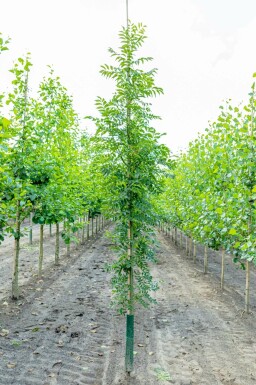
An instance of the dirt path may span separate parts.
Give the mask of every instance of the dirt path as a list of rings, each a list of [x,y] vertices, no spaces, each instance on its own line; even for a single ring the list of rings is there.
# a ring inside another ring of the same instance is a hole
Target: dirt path
[[[60,268],[52,269],[44,280],[37,283],[36,290],[30,291],[27,299],[6,307],[1,306],[0,328],[8,330],[8,335],[0,337],[0,385],[7,385],[151,385],[161,384],[190,385],[256,385],[255,341],[256,325],[255,315],[242,316],[240,303],[230,291],[222,293],[218,289],[219,283],[213,276],[205,277],[191,261],[180,256],[181,252],[163,235],[159,235],[161,246],[158,252],[159,263],[153,267],[153,274],[160,282],[161,288],[156,294],[158,304],[150,309],[138,309],[135,324],[135,371],[128,379],[123,373],[124,341],[125,325],[124,318],[115,314],[110,308],[110,298],[109,275],[104,272],[105,261],[112,257],[108,239],[101,237],[91,242],[76,256],[72,256],[70,265],[65,264]]]

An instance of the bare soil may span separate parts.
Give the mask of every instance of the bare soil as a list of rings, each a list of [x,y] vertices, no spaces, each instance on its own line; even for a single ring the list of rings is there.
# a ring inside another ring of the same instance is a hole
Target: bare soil
[[[64,256],[64,247],[60,267],[53,267],[54,243],[50,241],[46,251],[46,263],[43,280],[37,280],[36,267],[32,265],[33,274],[27,277],[23,282],[21,299],[13,303],[5,292],[9,285],[7,265],[11,262],[11,251],[7,248],[1,255],[0,287],[2,296],[0,304],[0,385],[149,385],[164,384],[187,385],[256,385],[256,344],[255,340],[256,324],[254,308],[250,315],[243,313],[244,304],[239,282],[232,282],[227,269],[227,285],[223,293],[219,288],[219,274],[215,261],[213,265],[209,264],[210,274],[204,275],[201,271],[200,256],[196,264],[185,256],[184,249],[174,246],[169,237],[159,234],[158,263],[152,267],[153,275],[160,283],[160,289],[155,295],[158,302],[149,309],[137,308],[135,322],[135,371],[129,376],[124,375],[125,319],[110,308],[111,292],[109,274],[104,271],[105,263],[114,257],[109,240],[104,235],[99,235],[74,251],[69,259]],[[31,261],[33,250],[24,249],[24,261]],[[255,278],[253,270],[251,278]]]

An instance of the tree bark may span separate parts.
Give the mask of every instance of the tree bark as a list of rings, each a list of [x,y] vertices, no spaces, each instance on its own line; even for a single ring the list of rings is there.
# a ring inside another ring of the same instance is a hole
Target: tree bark
[[[83,227],[82,226],[82,231],[81,244],[83,245],[85,242],[85,227],[86,223],[85,225],[86,220],[86,216],[85,213],[82,219]]]
[[[208,250],[206,245],[204,248],[204,274],[207,274],[208,272]]]
[[[31,211],[30,216],[30,221],[29,236],[29,244],[32,245],[33,241],[33,224],[32,217],[33,219],[33,214]]]
[[[130,373],[133,369],[134,353],[134,309],[133,286],[133,279],[134,281],[133,272],[133,267],[131,266],[128,272],[128,284],[129,288],[128,295],[129,307],[126,318],[126,347],[125,362],[126,372]],[[128,259],[131,260],[132,258],[132,252],[133,230],[133,226],[132,221],[128,221]]]
[[[56,224],[56,235],[55,252],[55,265],[59,265],[59,261],[60,247],[60,243],[59,245],[60,239],[60,227],[58,221]]]
[[[224,287],[224,279],[225,263],[225,251],[226,250],[222,249],[221,258],[221,288],[223,291]]]
[[[197,257],[196,253],[197,255],[196,250],[196,241],[194,241],[193,254],[193,260],[195,264],[196,260],[196,255]]]
[[[39,277],[43,276],[42,275],[43,259],[43,241],[44,229],[44,225],[42,224],[40,224],[40,235],[39,252]]]
[[[90,236],[90,217],[88,212],[88,216],[87,231],[87,240],[89,240]]]
[[[17,201],[16,214],[15,232],[14,249],[13,269],[12,282],[12,299],[17,300],[19,297],[19,279],[18,281],[19,275],[19,261],[20,241],[20,229],[21,223],[20,206],[20,202],[19,200]]]
[[[245,299],[245,312],[248,313],[249,313],[250,303],[250,262],[248,261],[246,261],[246,282]]]

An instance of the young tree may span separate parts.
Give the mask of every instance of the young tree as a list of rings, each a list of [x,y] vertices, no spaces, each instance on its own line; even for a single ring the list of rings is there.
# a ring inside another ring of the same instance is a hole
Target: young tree
[[[10,132],[11,138],[7,162],[7,165],[10,171],[10,175],[8,179],[9,186],[6,187],[5,194],[6,201],[10,204],[11,208],[10,213],[11,218],[15,214],[15,228],[10,228],[15,240],[15,245],[13,265],[12,292],[13,299],[18,299],[19,295],[18,286],[19,260],[20,239],[22,235],[21,230],[21,223],[27,217],[32,206],[31,202],[34,197],[33,187],[30,182],[29,176],[31,141],[33,129],[33,119],[30,113],[31,105],[28,95],[28,78],[31,66],[30,58],[28,54],[26,58],[19,58],[10,71],[14,76],[12,92],[8,96],[6,103],[11,106],[10,119]]]
[[[157,289],[157,283],[153,281],[148,263],[154,261],[154,246],[153,228],[155,221],[155,216],[151,204],[151,196],[159,193],[161,185],[160,178],[164,164],[168,157],[169,151],[165,146],[158,143],[160,136],[151,125],[151,120],[159,118],[151,112],[151,104],[145,100],[163,93],[163,89],[155,86],[154,79],[157,69],[145,71],[139,67],[143,64],[152,61],[151,57],[136,57],[136,53],[145,41],[145,27],[141,24],[136,25],[129,22],[127,28],[123,28],[119,34],[121,45],[119,53],[111,48],[108,50],[118,66],[102,65],[101,74],[107,78],[113,79],[116,84],[116,90],[111,100],[107,101],[101,97],[96,98],[96,106],[102,117],[94,119],[97,127],[96,139],[101,158],[101,170],[105,177],[106,199],[108,208],[116,223],[113,236],[119,258],[110,267],[114,273],[112,280],[114,301],[118,305],[120,313],[126,313],[127,327],[126,352],[126,371],[130,372],[133,368],[134,320],[135,306],[137,302],[145,306],[154,301],[149,293]]]

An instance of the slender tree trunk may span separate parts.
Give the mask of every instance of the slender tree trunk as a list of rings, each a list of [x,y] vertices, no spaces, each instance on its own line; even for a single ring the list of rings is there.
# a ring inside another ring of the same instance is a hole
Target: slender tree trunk
[[[245,312],[248,313],[249,313],[250,303],[250,262],[248,261],[246,261],[246,282],[245,299]]]
[[[130,305],[130,307],[126,316],[126,349],[125,362],[126,372],[130,373],[133,369],[134,353],[134,310],[133,287],[133,269],[131,266],[128,273],[128,285],[129,287],[128,298]],[[128,223],[128,259],[131,260],[132,258],[132,252],[133,230],[133,225],[130,220]]]
[[[186,241],[186,247],[185,245],[186,249],[186,254],[188,257],[188,237],[186,234],[185,239],[186,237],[185,243]]]
[[[91,230],[92,234],[92,238],[93,238],[94,232],[94,219],[92,216],[91,221],[91,225],[92,229]]]
[[[89,240],[90,236],[90,217],[88,212],[88,216],[87,231],[87,240]]]
[[[49,234],[51,238],[52,236],[52,225],[50,222],[49,227]]]
[[[56,224],[56,235],[55,252],[55,265],[59,265],[59,261],[60,247],[60,227],[58,221]]]
[[[78,235],[79,245],[81,244],[81,240],[82,236],[81,238],[82,229],[80,226],[77,233]],[[81,227],[81,223],[83,226],[83,218],[81,217],[79,217],[79,223]]]
[[[191,237],[189,239],[189,257],[191,257],[192,251],[193,241]]]
[[[30,216],[29,219],[30,217],[30,221],[29,236],[29,244],[32,245],[33,241],[33,224],[32,217],[33,219],[33,214],[34,213],[30,212]]]
[[[208,272],[208,250],[206,245],[204,248],[204,274],[207,274]]]
[[[97,219],[97,220],[98,234],[100,231],[100,214]]]
[[[70,235],[70,223],[67,221],[65,221],[65,231],[69,239],[69,243],[66,244],[66,256],[69,257],[70,257],[71,246]]]
[[[182,248],[182,233],[180,229],[180,245]]]
[[[75,249],[77,250],[79,249],[80,239],[80,229],[78,228],[75,234],[76,236]],[[79,226],[80,220],[79,216],[77,219],[78,223],[78,227]]]
[[[39,277],[43,276],[42,275],[43,259],[43,241],[44,229],[44,225],[42,224],[40,224],[40,233],[39,250]]]
[[[178,239],[177,231],[177,227],[175,227],[175,245],[177,245],[177,237]]]
[[[196,248],[196,241],[194,241],[193,254],[193,258],[194,264],[196,261],[196,255],[197,257]]]
[[[82,231],[81,244],[83,245],[85,242],[85,230],[86,222],[85,224],[86,220],[86,216],[85,213],[82,219],[83,227],[82,226]]]
[[[222,249],[221,256],[221,288],[223,291],[224,287],[224,280],[225,264],[225,251],[226,250]]]
[[[21,223],[20,206],[20,202],[18,199],[17,204],[16,213],[15,234],[16,232],[14,243],[14,254],[13,265],[12,286],[12,299],[17,300],[19,297],[19,282],[18,277],[19,279],[19,261],[20,241],[20,231]]]

